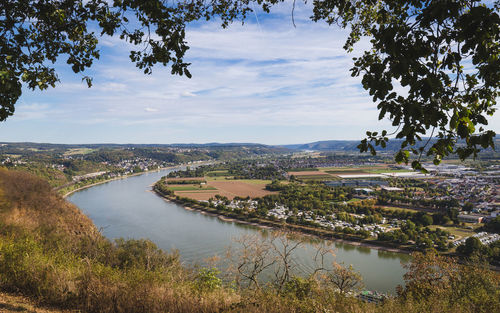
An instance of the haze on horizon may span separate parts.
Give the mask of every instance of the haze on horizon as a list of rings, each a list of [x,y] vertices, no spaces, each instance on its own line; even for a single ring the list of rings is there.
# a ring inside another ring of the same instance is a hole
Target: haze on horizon
[[[366,48],[361,41],[354,53],[347,54],[342,48],[348,32],[324,23],[313,23],[308,18],[311,14],[310,7],[298,1],[295,13],[295,29],[292,24],[290,4],[284,4],[274,9],[270,15],[258,11],[250,17],[243,26],[237,23],[224,30],[216,21],[191,24],[186,35],[191,48],[186,55],[193,78],[172,76],[168,67],[155,66],[152,75],[145,75],[131,63],[128,57],[129,47],[117,38],[103,37],[100,42],[101,57],[86,74],[92,76],[94,86],[89,89],[79,75],[75,75],[63,60],[57,67],[61,82],[56,87],[43,92],[24,89],[23,95],[17,104],[15,114],[0,125],[0,142],[96,143],[148,143],[165,144],[178,143],[243,142],[269,144],[292,144],[334,139],[341,140],[360,140],[367,130],[391,129],[388,120],[379,121],[376,107],[368,93],[361,87],[361,77],[350,77],[351,60]],[[500,116],[497,114],[490,119],[490,129],[500,132]]]

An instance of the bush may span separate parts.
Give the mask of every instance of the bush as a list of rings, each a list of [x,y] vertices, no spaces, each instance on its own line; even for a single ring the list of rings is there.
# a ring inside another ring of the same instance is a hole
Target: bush
[[[221,273],[218,269],[214,268],[201,268],[198,273],[196,280],[195,288],[200,291],[213,291],[222,288],[222,280],[217,276]]]

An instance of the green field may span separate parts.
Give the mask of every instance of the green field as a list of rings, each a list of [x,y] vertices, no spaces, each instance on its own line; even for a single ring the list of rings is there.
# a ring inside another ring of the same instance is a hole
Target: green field
[[[169,189],[173,191],[191,191],[210,190],[218,190],[214,187],[210,186],[204,186],[200,188],[200,186],[188,185],[169,185],[168,188]]]
[[[351,199],[346,202],[351,203],[358,202],[362,201],[362,199],[354,198]]]
[[[300,172],[315,171],[319,171],[319,169],[317,168],[290,168],[292,169],[288,169],[287,172]]]
[[[95,149],[85,148],[73,148],[75,149],[70,149],[64,153],[64,156],[78,155],[82,155],[91,153],[91,152],[95,151]]]
[[[456,237],[461,237],[459,238],[467,237],[474,235],[476,233],[472,230],[466,229],[460,227],[452,226],[451,226],[432,225],[428,226],[430,229],[435,230],[436,228],[440,228],[449,232]],[[474,226],[478,227],[477,225]],[[457,239],[459,239],[458,238],[454,238]]]
[[[206,176],[211,177],[215,177],[228,176],[229,174],[227,170],[218,170],[216,171],[211,171],[206,173]]]
[[[387,166],[383,165],[375,165],[371,166],[367,165],[365,166],[353,166],[335,167],[336,166],[330,167],[319,167],[320,170],[357,170],[372,169],[383,168],[387,168]]]
[[[251,184],[260,185],[264,185],[272,183],[272,181],[270,180],[251,179],[240,179],[242,180],[237,180],[237,181],[246,183]]]
[[[368,174],[368,172],[363,170],[355,169],[344,169],[340,170],[327,170],[324,172],[335,175],[336,174],[348,174],[352,173],[357,174],[364,173]]]
[[[298,175],[297,174],[296,179],[305,180],[334,180],[335,178],[330,175]]]
[[[380,207],[387,210],[396,211],[401,211],[412,212],[414,213],[419,211],[417,210],[406,208],[396,207],[390,206],[382,206]]]
[[[367,171],[365,172],[375,174],[388,173],[402,173],[413,172],[412,170],[402,169],[393,169],[388,168],[384,169],[368,169],[363,171]]]
[[[217,180],[215,181],[226,180],[233,180],[233,176],[229,176],[225,175],[227,176],[207,176],[204,178],[208,181],[213,181]]]

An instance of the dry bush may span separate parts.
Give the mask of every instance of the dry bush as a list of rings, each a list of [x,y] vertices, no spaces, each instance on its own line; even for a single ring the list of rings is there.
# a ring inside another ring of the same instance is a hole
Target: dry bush
[[[21,293],[42,302],[85,312],[311,312],[497,312],[500,306],[499,275],[486,268],[472,264],[463,266],[432,255],[416,255],[408,268],[407,283],[398,296],[378,306],[361,302],[347,294],[347,290],[355,286],[351,270],[337,267],[337,272],[325,266],[325,257],[333,252],[327,247],[318,248],[315,259],[316,269],[306,278],[295,277],[291,271],[295,266],[293,253],[301,247],[303,241],[281,233],[274,233],[266,238],[252,237],[240,239],[240,252],[231,255],[240,288],[236,290],[220,284],[205,284],[210,288],[200,288],[199,272],[182,267],[177,253],[164,253],[148,240],[121,240],[111,242],[101,236],[91,221],[76,208],[51,191],[46,182],[27,174],[0,169],[0,288]],[[326,273],[340,279],[340,285],[326,284],[320,274]],[[270,284],[262,283],[261,278],[267,270],[271,280]],[[209,279],[218,279],[215,272],[209,272]],[[347,278],[348,285],[342,279]]]

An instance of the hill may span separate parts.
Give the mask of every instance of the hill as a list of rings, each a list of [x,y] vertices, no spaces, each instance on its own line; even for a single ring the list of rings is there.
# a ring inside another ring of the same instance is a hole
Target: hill
[[[349,152],[359,152],[359,149],[356,147],[360,144],[360,140],[329,140],[325,141],[318,141],[309,143],[284,145],[278,146],[284,148],[289,149],[295,151],[305,151],[305,150],[326,152],[330,151]],[[384,152],[394,152],[399,150],[401,146],[402,140],[400,139],[390,139],[387,143],[386,149],[382,149],[379,147],[377,147],[377,151]],[[495,146],[500,146],[500,136],[497,136],[494,138]],[[421,147],[425,142],[426,138],[423,138],[424,143],[421,143],[415,147]],[[490,147],[482,153],[487,153],[492,151]],[[435,142],[435,138],[428,143],[431,144]]]
[[[365,303],[334,288],[336,279],[350,274],[348,270],[325,276],[316,275],[304,278],[288,277],[283,285],[261,284],[258,289],[233,284],[238,278],[219,272],[214,268],[188,268],[181,266],[178,254],[162,252],[149,240],[117,240],[112,242],[102,237],[90,220],[75,207],[53,192],[47,182],[32,175],[18,171],[10,171],[0,168],[0,292],[0,310],[10,309],[19,310],[40,303],[63,309],[85,312],[330,312],[493,312],[500,307],[500,280],[498,274],[474,263],[463,266],[450,259],[445,259],[432,253],[425,255],[417,254],[408,267],[407,282],[396,298],[387,300],[379,305]],[[17,298],[3,304],[3,299],[12,293],[22,294],[29,299],[16,306]],[[247,255],[252,260],[257,267],[260,259]],[[226,281],[220,277],[233,277]]]

